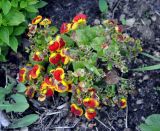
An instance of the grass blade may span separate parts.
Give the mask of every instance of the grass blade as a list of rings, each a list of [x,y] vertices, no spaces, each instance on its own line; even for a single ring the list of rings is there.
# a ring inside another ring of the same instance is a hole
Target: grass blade
[[[158,64],[156,65],[144,67],[133,69],[131,70],[138,71],[143,71],[156,70],[160,69],[160,64]]]
[[[160,58],[158,57],[156,57],[146,53],[140,53],[143,55],[152,59],[156,61],[160,61]]]

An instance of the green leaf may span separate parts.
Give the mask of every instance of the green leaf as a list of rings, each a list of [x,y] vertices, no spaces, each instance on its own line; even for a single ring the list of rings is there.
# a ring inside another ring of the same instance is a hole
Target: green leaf
[[[160,127],[160,114],[153,114],[149,116],[148,116],[145,121],[145,123],[140,125],[139,127],[141,131],[159,131]]]
[[[102,13],[108,12],[108,6],[106,0],[99,0],[99,8]]]
[[[34,7],[36,6],[30,5],[26,7],[25,10],[29,12],[36,13],[39,11]]]
[[[0,39],[5,43],[9,44],[9,29],[8,31],[7,27],[0,27]]]
[[[6,22],[8,25],[14,26],[18,25],[23,22],[25,21],[25,16],[23,15],[24,14],[19,11],[14,9],[11,9],[9,13],[5,16]]]
[[[14,28],[14,33],[13,34],[17,36],[18,36],[24,33],[24,32],[26,28],[25,26],[18,26]]]
[[[12,84],[8,84],[4,87],[6,88],[1,88],[0,86],[0,101],[2,101],[5,97],[5,95],[9,94],[11,92],[14,85],[13,82]]]
[[[159,125],[160,128],[160,114],[153,114],[149,116],[148,116],[146,120],[145,121],[146,124],[151,125],[156,125],[154,126]]]
[[[29,6],[30,5],[34,5],[38,3],[40,1],[38,0],[27,0]]]
[[[24,8],[27,7],[27,2],[25,1],[21,1],[20,4],[20,8]]]
[[[20,83],[19,83],[16,88],[18,92],[24,92],[26,90],[26,86],[24,84]]]
[[[39,118],[40,117],[36,114],[31,114],[26,116],[25,116],[22,118],[14,120],[9,126],[9,128],[19,128],[26,127],[32,124],[38,120]]]
[[[11,35],[9,45],[13,51],[17,52],[18,45],[18,41],[16,37],[12,36]]]
[[[9,0],[2,0],[2,10],[5,16],[8,12],[9,12],[11,8],[11,4]]]
[[[0,61],[2,62],[6,62],[7,61],[5,56],[2,54],[0,54]]]
[[[10,111],[19,112],[24,112],[29,106],[29,105],[24,95],[19,94],[15,94],[10,97],[13,98],[15,102],[16,103],[10,103],[7,101],[2,102],[4,103],[0,103],[0,109],[2,110],[6,110],[6,112],[12,112]]]
[[[47,2],[43,1],[38,2],[35,6],[37,8],[41,8],[47,5]]]

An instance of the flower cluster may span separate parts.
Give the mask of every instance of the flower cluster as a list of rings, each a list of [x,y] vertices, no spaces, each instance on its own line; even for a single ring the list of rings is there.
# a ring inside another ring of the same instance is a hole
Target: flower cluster
[[[26,96],[30,98],[36,98],[42,102],[46,101],[48,97],[54,96],[55,92],[62,93],[72,93],[70,109],[72,114],[76,116],[80,116],[84,115],[88,120],[94,119],[98,113],[97,112],[101,106],[110,106],[114,107],[116,106],[124,110],[127,106],[127,96],[130,89],[127,84],[127,80],[121,78],[115,70],[120,70],[122,73],[127,71],[125,63],[129,59],[129,56],[135,57],[141,49],[139,41],[134,39],[123,33],[123,29],[121,25],[119,25],[113,20],[105,20],[103,24],[98,26],[91,27],[86,25],[87,16],[83,14],[77,14],[73,19],[71,23],[63,23],[60,29],[60,35],[56,31],[57,27],[51,26],[51,20],[47,18],[43,19],[40,15],[33,19],[31,24],[29,24],[29,29],[28,36],[31,44],[30,49],[29,63],[25,67],[20,68],[18,77],[18,81],[25,84],[27,88],[25,92]]]

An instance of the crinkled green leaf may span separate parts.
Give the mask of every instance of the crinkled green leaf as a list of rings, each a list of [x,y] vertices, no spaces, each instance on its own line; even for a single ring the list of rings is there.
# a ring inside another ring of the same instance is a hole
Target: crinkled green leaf
[[[84,62],[80,61],[75,61],[71,64],[73,64],[73,68],[75,72],[77,69],[80,69],[85,67]]]
[[[9,126],[9,128],[19,128],[26,127],[32,124],[38,120],[39,118],[40,117],[36,114],[31,114],[26,116],[25,116],[22,118],[14,120]]]
[[[94,73],[98,76],[100,76],[101,75],[98,70],[97,67],[93,66],[95,65],[89,64],[86,63],[85,66],[87,69]]]

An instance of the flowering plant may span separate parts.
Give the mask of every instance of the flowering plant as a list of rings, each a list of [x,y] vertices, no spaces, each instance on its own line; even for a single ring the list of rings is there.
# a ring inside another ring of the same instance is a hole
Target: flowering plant
[[[97,25],[92,27],[87,25],[87,16],[83,14],[78,14],[73,19],[71,23],[63,23],[60,29],[60,34],[57,33],[58,31],[56,27],[50,26],[51,20],[47,18],[43,19],[42,16],[38,16],[32,20],[32,24],[29,24],[29,29],[28,36],[31,43],[30,50],[30,60],[28,64],[20,69],[19,76],[19,82],[24,82],[27,86],[25,94],[30,98],[38,98],[39,101],[45,101],[47,97],[54,95],[54,92],[63,93],[72,93],[71,102],[71,112],[76,116],[80,116],[84,115],[89,120],[93,119],[96,115],[96,110],[100,109],[100,106],[104,105],[109,106],[117,106],[123,109],[127,106],[127,95],[130,89],[128,81],[120,76],[120,73],[124,73],[128,71],[127,64],[129,62],[142,50],[139,40],[133,38],[126,34],[122,33],[123,31],[122,27],[113,20],[105,20],[102,25]]]

